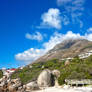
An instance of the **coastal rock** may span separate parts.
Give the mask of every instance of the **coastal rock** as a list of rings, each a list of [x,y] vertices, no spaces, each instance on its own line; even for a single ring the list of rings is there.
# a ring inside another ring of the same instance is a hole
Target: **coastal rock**
[[[25,89],[24,89],[22,84],[20,80],[21,79],[10,79],[9,77],[5,76],[1,79],[0,80],[0,92],[25,92]]]
[[[60,71],[58,70],[53,70],[52,73],[54,76],[54,81],[55,79],[54,86],[59,86],[58,79],[59,76],[60,78]]]
[[[17,89],[16,88],[14,85],[10,85],[8,88],[9,92],[16,92]]]
[[[17,87],[20,87],[22,85],[20,79],[18,77],[17,79],[13,79],[11,80],[11,84],[13,84]]]
[[[70,64],[70,61],[68,60],[66,61],[65,62],[65,66]]]
[[[20,86],[21,88],[22,83],[21,85],[20,79],[12,79],[12,80],[8,82],[8,88],[9,92],[16,92],[17,91]]]
[[[42,87],[47,87],[51,86],[51,71],[47,69],[45,71],[44,69],[38,77],[37,82],[39,87],[42,88],[40,87],[44,88]]]
[[[50,71],[49,69],[46,69],[42,71],[38,77],[36,81],[31,82],[25,85],[22,85],[22,84],[19,78],[15,79],[11,79],[11,78],[7,76],[2,76],[4,77],[0,79],[0,92],[30,92],[36,90],[42,89],[48,87],[53,86],[57,84],[58,84],[57,78],[60,76],[60,72],[57,70]]]
[[[26,85],[26,91],[36,90],[40,89],[39,88],[36,81],[32,81],[34,82],[31,82],[27,84]]]
[[[58,70],[53,70],[52,73],[56,78],[60,77],[60,71]]]

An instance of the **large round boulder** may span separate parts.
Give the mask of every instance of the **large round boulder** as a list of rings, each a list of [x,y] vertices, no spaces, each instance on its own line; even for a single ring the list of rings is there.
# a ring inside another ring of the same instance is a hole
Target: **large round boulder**
[[[46,69],[47,70],[43,70],[38,77],[37,82],[39,87],[42,88],[40,87],[44,88],[42,87],[47,87],[51,86],[52,81],[51,76],[52,75],[50,70]]]

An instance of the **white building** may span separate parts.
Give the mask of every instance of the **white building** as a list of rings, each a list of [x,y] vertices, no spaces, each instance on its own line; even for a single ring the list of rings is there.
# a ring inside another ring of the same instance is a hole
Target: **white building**
[[[92,55],[92,50],[90,51],[89,51],[85,53],[79,55],[80,60],[81,59],[84,59]]]
[[[2,68],[3,75],[8,77],[17,70],[15,69],[10,69]]]

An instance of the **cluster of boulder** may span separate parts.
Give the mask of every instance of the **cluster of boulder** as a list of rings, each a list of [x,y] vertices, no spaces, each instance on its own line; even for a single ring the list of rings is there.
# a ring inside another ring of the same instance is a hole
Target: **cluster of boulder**
[[[38,77],[36,81],[33,81],[25,85],[22,84],[20,80],[21,79],[16,78],[18,79],[10,79],[10,77],[4,76],[4,77],[0,79],[0,92],[31,92],[33,90],[39,90],[47,87],[54,86],[58,86],[58,82],[57,79],[60,75],[60,72],[57,70],[50,71],[49,69],[46,69],[42,71]]]
[[[10,78],[6,76],[2,76],[4,77],[0,79],[0,92],[26,92],[24,91],[25,89],[25,88],[22,84],[20,80],[21,79],[10,79]]]

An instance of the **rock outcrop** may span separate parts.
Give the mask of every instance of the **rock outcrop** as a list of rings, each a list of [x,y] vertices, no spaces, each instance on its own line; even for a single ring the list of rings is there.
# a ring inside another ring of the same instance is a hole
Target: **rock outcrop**
[[[85,53],[91,50],[92,50],[92,41],[84,40],[86,39],[82,39],[78,38],[80,39],[71,39],[65,40],[59,44],[57,44],[54,48],[50,50],[44,55],[39,58],[35,61],[36,63],[39,62],[47,62],[47,61],[52,59],[55,58],[60,60],[61,61],[63,59],[70,58],[74,58],[74,57],[79,55],[83,53]]]
[[[0,79],[0,92],[26,92],[24,91],[25,89],[23,87],[22,83],[21,83],[20,79],[11,79],[6,76],[4,76],[4,77]]]
[[[68,60],[66,61],[65,62],[65,66],[69,65],[70,63],[70,61]]]
[[[56,70],[54,70],[53,69],[52,74],[54,77],[55,83],[54,84],[55,86],[59,86],[58,81],[59,76],[60,78],[60,71]]]
[[[36,81],[32,81],[34,82],[31,82],[27,84],[26,85],[26,91],[29,92],[31,90],[38,90],[39,89],[38,85]]]
[[[44,69],[38,77],[37,81],[38,85],[40,88],[43,87],[47,87],[51,86],[51,71],[47,69],[45,71]]]
[[[8,76],[2,76],[4,77],[0,79],[0,92],[29,92],[35,90],[44,89],[42,88],[53,86],[57,84],[58,84],[57,78],[60,76],[60,72],[57,70],[50,71],[49,69],[46,69],[42,71],[38,77],[39,78],[35,81],[29,83],[25,85],[22,84],[19,78],[15,79],[12,79]]]
[[[58,82],[58,77],[60,76],[60,72],[57,70],[49,71],[51,70],[45,69],[47,70],[43,70],[39,76],[37,80],[38,85],[40,88],[54,86],[59,85]]]

